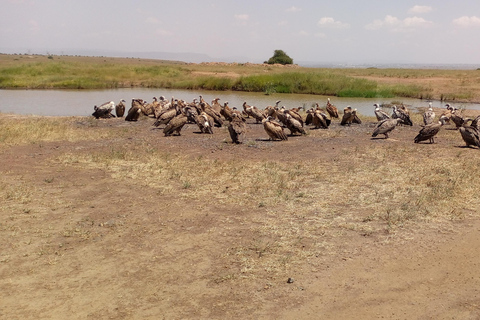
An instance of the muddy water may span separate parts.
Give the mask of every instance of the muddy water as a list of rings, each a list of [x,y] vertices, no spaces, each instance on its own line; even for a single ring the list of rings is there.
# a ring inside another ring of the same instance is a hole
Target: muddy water
[[[190,101],[202,95],[209,102],[216,97],[220,98],[221,103],[228,101],[230,107],[236,107],[241,109],[244,101],[251,105],[254,105],[262,109],[269,105],[274,105],[276,100],[281,100],[280,104],[289,108],[303,106],[308,108],[316,102],[321,106],[325,105],[327,97],[316,95],[282,94],[267,95],[260,93],[188,90],[153,89],[137,88],[127,88],[123,89],[101,90],[0,90],[0,113],[29,114],[51,116],[84,116],[91,115],[94,106],[112,100],[117,103],[124,98],[129,106],[133,98],[140,98],[150,102],[155,97],[162,95],[169,99],[173,97]],[[400,101],[415,108],[428,106],[429,101],[403,98],[391,99],[339,98],[330,96],[332,102],[341,110],[347,106],[358,109],[359,113],[365,115],[373,115],[373,103],[390,103],[394,101]],[[454,106],[480,110],[480,104],[473,104],[459,103]],[[437,101],[431,101],[434,107],[444,107],[444,103]]]

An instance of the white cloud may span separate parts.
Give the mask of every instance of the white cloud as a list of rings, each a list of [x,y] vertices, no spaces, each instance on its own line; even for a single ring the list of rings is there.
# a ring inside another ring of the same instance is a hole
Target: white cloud
[[[173,34],[171,32],[164,29],[157,29],[156,32],[157,35],[162,36],[169,36]]]
[[[409,17],[402,20],[396,17],[388,15],[382,20],[375,20],[371,23],[366,25],[365,28],[368,30],[372,30],[387,29],[391,31],[395,31],[399,32],[406,31],[412,31],[417,28],[422,28],[430,26],[433,24],[432,22],[419,17]]]
[[[408,12],[411,14],[416,14],[427,13],[431,11],[432,11],[432,7],[428,6],[424,6],[416,5],[414,7],[410,8]]]
[[[479,27],[480,25],[480,18],[479,18],[475,16],[470,17],[466,16],[462,16],[462,17],[455,19],[452,22],[456,25],[460,26],[461,27]]]
[[[289,24],[288,21],[284,20],[282,21],[281,21],[277,24],[280,26],[287,26]]]
[[[154,24],[158,24],[160,22],[157,18],[153,17],[148,17],[145,21],[147,22],[145,23]]]
[[[302,30],[297,34],[300,36],[304,37],[309,35],[309,33],[303,30]]]
[[[339,21],[336,21],[334,18],[330,17],[323,17],[318,21],[318,25],[321,27],[339,28],[343,29],[345,28],[349,28],[350,25],[347,23],[343,23]]]
[[[301,8],[298,8],[294,6],[291,7],[287,9],[286,8],[286,12],[298,12],[302,10]]]

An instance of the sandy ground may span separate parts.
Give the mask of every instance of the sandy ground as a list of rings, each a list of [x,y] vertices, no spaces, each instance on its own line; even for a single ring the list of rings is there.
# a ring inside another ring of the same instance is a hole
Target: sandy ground
[[[12,193],[2,205],[0,229],[0,318],[5,319],[480,319],[480,278],[478,274],[480,262],[480,219],[468,218],[452,222],[446,227],[406,232],[401,236],[384,234],[368,235],[348,230],[329,242],[330,252],[305,259],[288,269],[288,274],[270,273],[267,269],[253,277],[228,279],[238,268],[229,257],[237,249],[259,235],[254,231],[269,208],[246,209],[214,202],[195,200],[184,202],[174,201],[175,194],[161,193],[135,179],[116,180],[109,171],[101,168],[59,164],[58,159],[66,154],[85,153],[121,146],[134,148],[147,142],[152,148],[194,157],[201,155],[210,159],[226,160],[240,157],[254,161],[271,159],[293,163],[300,158],[328,162],[361,143],[410,144],[419,127],[401,127],[387,140],[369,140],[372,124],[366,123],[353,129],[356,134],[321,140],[312,135],[292,138],[285,142],[268,142],[262,126],[249,121],[249,137],[256,140],[255,146],[224,143],[229,137],[223,128],[211,136],[196,134],[196,126],[187,124],[180,137],[166,138],[147,121],[130,124],[120,119],[99,120],[99,126],[135,128],[130,137],[100,141],[56,142],[4,148],[0,154],[0,165],[3,185],[22,192],[24,196]],[[440,138],[435,145],[420,145],[442,152],[455,149]],[[262,259],[262,250],[252,250],[251,259]],[[303,242],[293,254],[301,254]],[[471,149],[472,155],[479,156],[478,150]],[[257,239],[264,246],[267,239]],[[340,127],[335,122],[330,130]]]

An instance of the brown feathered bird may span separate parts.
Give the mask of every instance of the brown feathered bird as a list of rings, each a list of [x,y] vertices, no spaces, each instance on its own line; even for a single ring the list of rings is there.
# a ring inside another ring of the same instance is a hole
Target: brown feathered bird
[[[247,128],[245,121],[239,114],[240,113],[233,113],[232,115],[232,119],[229,124],[228,127],[229,133],[233,143],[238,144],[243,143],[246,134]]]
[[[413,126],[413,122],[411,120],[408,110],[405,106],[398,107],[395,105],[393,105],[392,114],[392,119],[396,119],[398,118],[402,120],[401,123],[406,125]]]
[[[139,118],[142,113],[140,106],[134,106],[129,109],[129,110],[126,117],[125,116],[125,121],[138,121]]]
[[[97,119],[101,118],[105,119],[115,117],[112,113],[115,107],[115,104],[114,101],[112,101],[104,103],[98,107],[95,104],[94,108],[94,112],[91,114]]]
[[[213,118],[208,115],[204,112],[201,112],[200,114],[196,116],[195,121],[202,133],[213,134],[213,129],[214,123]]]
[[[116,116],[118,117],[122,117],[124,116],[126,107],[125,106],[126,101],[123,98],[115,107]]]
[[[338,111],[337,107],[334,105],[330,103],[330,98],[327,99],[326,111],[329,113],[330,117],[335,118],[339,118]]]
[[[372,134],[372,137],[376,137],[379,134],[383,134],[385,137],[385,139],[388,139],[388,134],[393,130],[394,130],[397,125],[402,121],[399,117],[395,119],[388,119],[378,122]]]
[[[232,121],[232,110],[228,105],[228,101],[226,101],[223,106],[221,106],[219,113],[228,121]]]
[[[262,120],[263,125],[266,132],[271,140],[288,140],[288,138],[283,129],[282,125],[277,122],[270,116]]]
[[[420,143],[418,142],[429,140],[432,145],[434,142],[434,137],[437,135],[441,128],[445,123],[444,119],[440,117],[440,121],[437,123],[433,123],[425,125],[419,132],[417,136],[414,139],[414,143]]]
[[[247,114],[252,117],[256,120],[256,123],[261,123],[265,118],[265,114],[259,110],[256,106],[251,106],[247,108]]]
[[[329,126],[331,122],[331,118],[330,120],[327,115],[322,111],[317,109],[317,110],[314,111],[313,116],[312,122],[315,128],[317,129],[321,128],[324,129],[328,129]]]
[[[296,119],[297,118],[292,117],[290,113],[287,113],[286,116],[286,126],[290,131],[291,135],[295,135],[297,133],[304,135],[306,134],[305,130],[303,127],[302,123]]]
[[[159,113],[153,125],[157,127],[163,124],[167,124],[169,122],[176,116],[181,113],[180,112],[180,108],[176,102],[174,105],[173,105],[168,109],[163,110],[161,113]]]
[[[340,124],[342,125],[346,125],[350,126],[352,123],[355,116],[352,112],[353,112],[353,109],[349,106],[347,106],[344,110],[343,116]]]
[[[180,113],[180,114],[176,116],[168,122],[168,123],[164,129],[163,132],[165,136],[170,136],[174,135],[181,136],[180,132],[185,124],[187,123],[187,116],[182,113]]]
[[[374,113],[375,113],[377,120],[377,121],[381,121],[386,119],[390,119],[390,116],[383,110],[380,107],[376,102],[374,105],[375,109]]]
[[[465,124],[459,128],[459,131],[467,147],[474,146],[479,147],[480,149],[480,132],[476,127],[472,126],[468,126]],[[471,119],[467,120],[471,122]]]

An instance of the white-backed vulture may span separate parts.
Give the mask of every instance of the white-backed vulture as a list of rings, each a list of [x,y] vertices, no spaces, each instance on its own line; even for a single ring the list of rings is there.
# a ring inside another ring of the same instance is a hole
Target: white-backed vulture
[[[329,126],[331,122],[331,118],[330,120],[327,115],[321,110],[317,109],[318,110],[314,110],[313,115],[312,123],[316,129],[320,128],[324,129],[328,129]]]
[[[265,114],[259,110],[256,106],[251,106],[247,108],[247,113],[251,116],[256,120],[256,123],[261,123],[265,118]]]
[[[282,125],[277,122],[270,116],[262,120],[263,125],[266,132],[271,140],[288,140],[288,138],[284,131]]]
[[[289,113],[287,113],[286,116],[286,126],[290,131],[291,135],[295,135],[296,133],[300,133],[301,135],[305,135],[306,133],[303,127],[302,123],[295,118]]]
[[[393,105],[392,118],[393,119],[397,119],[397,118],[402,120],[401,124],[410,125],[408,126],[413,126],[413,122],[411,121],[410,116],[408,111],[404,106],[398,107],[395,105]]]
[[[247,128],[245,121],[241,116],[240,113],[232,113],[232,119],[230,122],[228,126],[229,133],[233,143],[238,144],[243,143],[246,134]]]
[[[304,121],[302,117],[296,109],[288,109],[290,110],[285,110],[285,114],[288,114],[295,119],[301,123],[301,124],[303,128]]]
[[[232,121],[232,110],[228,105],[228,101],[226,101],[223,106],[221,106],[219,113],[223,116],[225,120],[230,121]]]
[[[171,119],[164,129],[163,132],[165,136],[169,136],[174,135],[181,136],[180,132],[183,127],[187,122],[187,117],[182,113],[179,114],[172,119]]]
[[[337,107],[334,105],[330,103],[330,98],[327,99],[326,111],[329,113],[330,117],[335,118],[339,118],[338,111]]]
[[[121,117],[120,118],[124,116],[126,107],[125,106],[126,101],[123,99],[121,99],[119,103],[115,106],[115,112],[117,117]]]
[[[464,125],[459,128],[460,133],[467,147],[474,146],[480,148],[480,132],[477,128],[472,126],[468,126],[464,124]],[[471,119],[467,120],[471,122]]]
[[[213,134],[213,129],[214,123],[213,118],[208,115],[204,112],[203,112],[196,116],[195,121],[202,133]]]
[[[130,108],[125,118],[125,121],[138,121],[139,118],[142,113],[142,111],[140,107],[138,106],[134,106]]]
[[[176,102],[175,104],[168,109],[163,110],[158,116],[156,120],[153,124],[153,125],[157,127],[163,124],[167,124],[171,120],[180,113],[180,108]]]
[[[339,124],[343,125],[347,125],[350,126],[353,122],[356,116],[356,108],[355,110],[350,107],[351,106],[346,106],[348,107],[344,108],[344,111],[341,123]],[[355,114],[354,112],[355,111]]]
[[[94,108],[94,112],[92,114],[96,119],[103,118],[109,118],[116,117],[111,112],[115,109],[115,105],[114,101],[110,101],[105,103],[104,103],[98,107],[95,104]]]
[[[210,116],[214,119],[215,126],[220,127],[222,127],[223,123],[223,120],[221,119],[221,115],[213,109],[210,105],[205,102],[204,101],[200,95],[201,100],[203,100],[203,102],[200,102],[200,106],[201,110],[208,114]]]
[[[378,121],[387,120],[385,119],[390,119],[390,116],[383,110],[380,107],[376,102],[374,105],[375,109],[374,113],[375,113],[377,120]]]
[[[220,98],[216,98],[212,100],[212,102],[211,106],[217,113],[221,113],[221,109],[222,107],[220,103],[217,102],[221,99]]]
[[[464,117],[457,113],[457,110],[459,109],[454,109],[451,113],[451,118],[450,118],[455,125],[457,130],[458,129],[465,123],[465,121]]]
[[[310,109],[306,111],[305,125],[311,125],[313,123],[313,119],[315,110],[314,111],[313,107],[311,108]]]
[[[372,137],[376,137],[379,134],[383,134],[385,137],[385,139],[388,139],[388,133],[395,129],[396,126],[402,121],[399,117],[395,119],[386,119],[379,122],[377,124],[372,134]]]
[[[441,117],[439,123],[433,123],[427,124],[420,130],[418,134],[414,139],[414,143],[420,143],[418,142],[429,140],[432,145],[434,142],[434,137],[437,135],[441,128],[445,123],[445,121]]]
[[[423,119],[424,125],[427,125],[432,124],[435,118],[435,112],[434,112],[432,107],[432,103],[429,103],[429,107],[425,112],[423,115]]]

